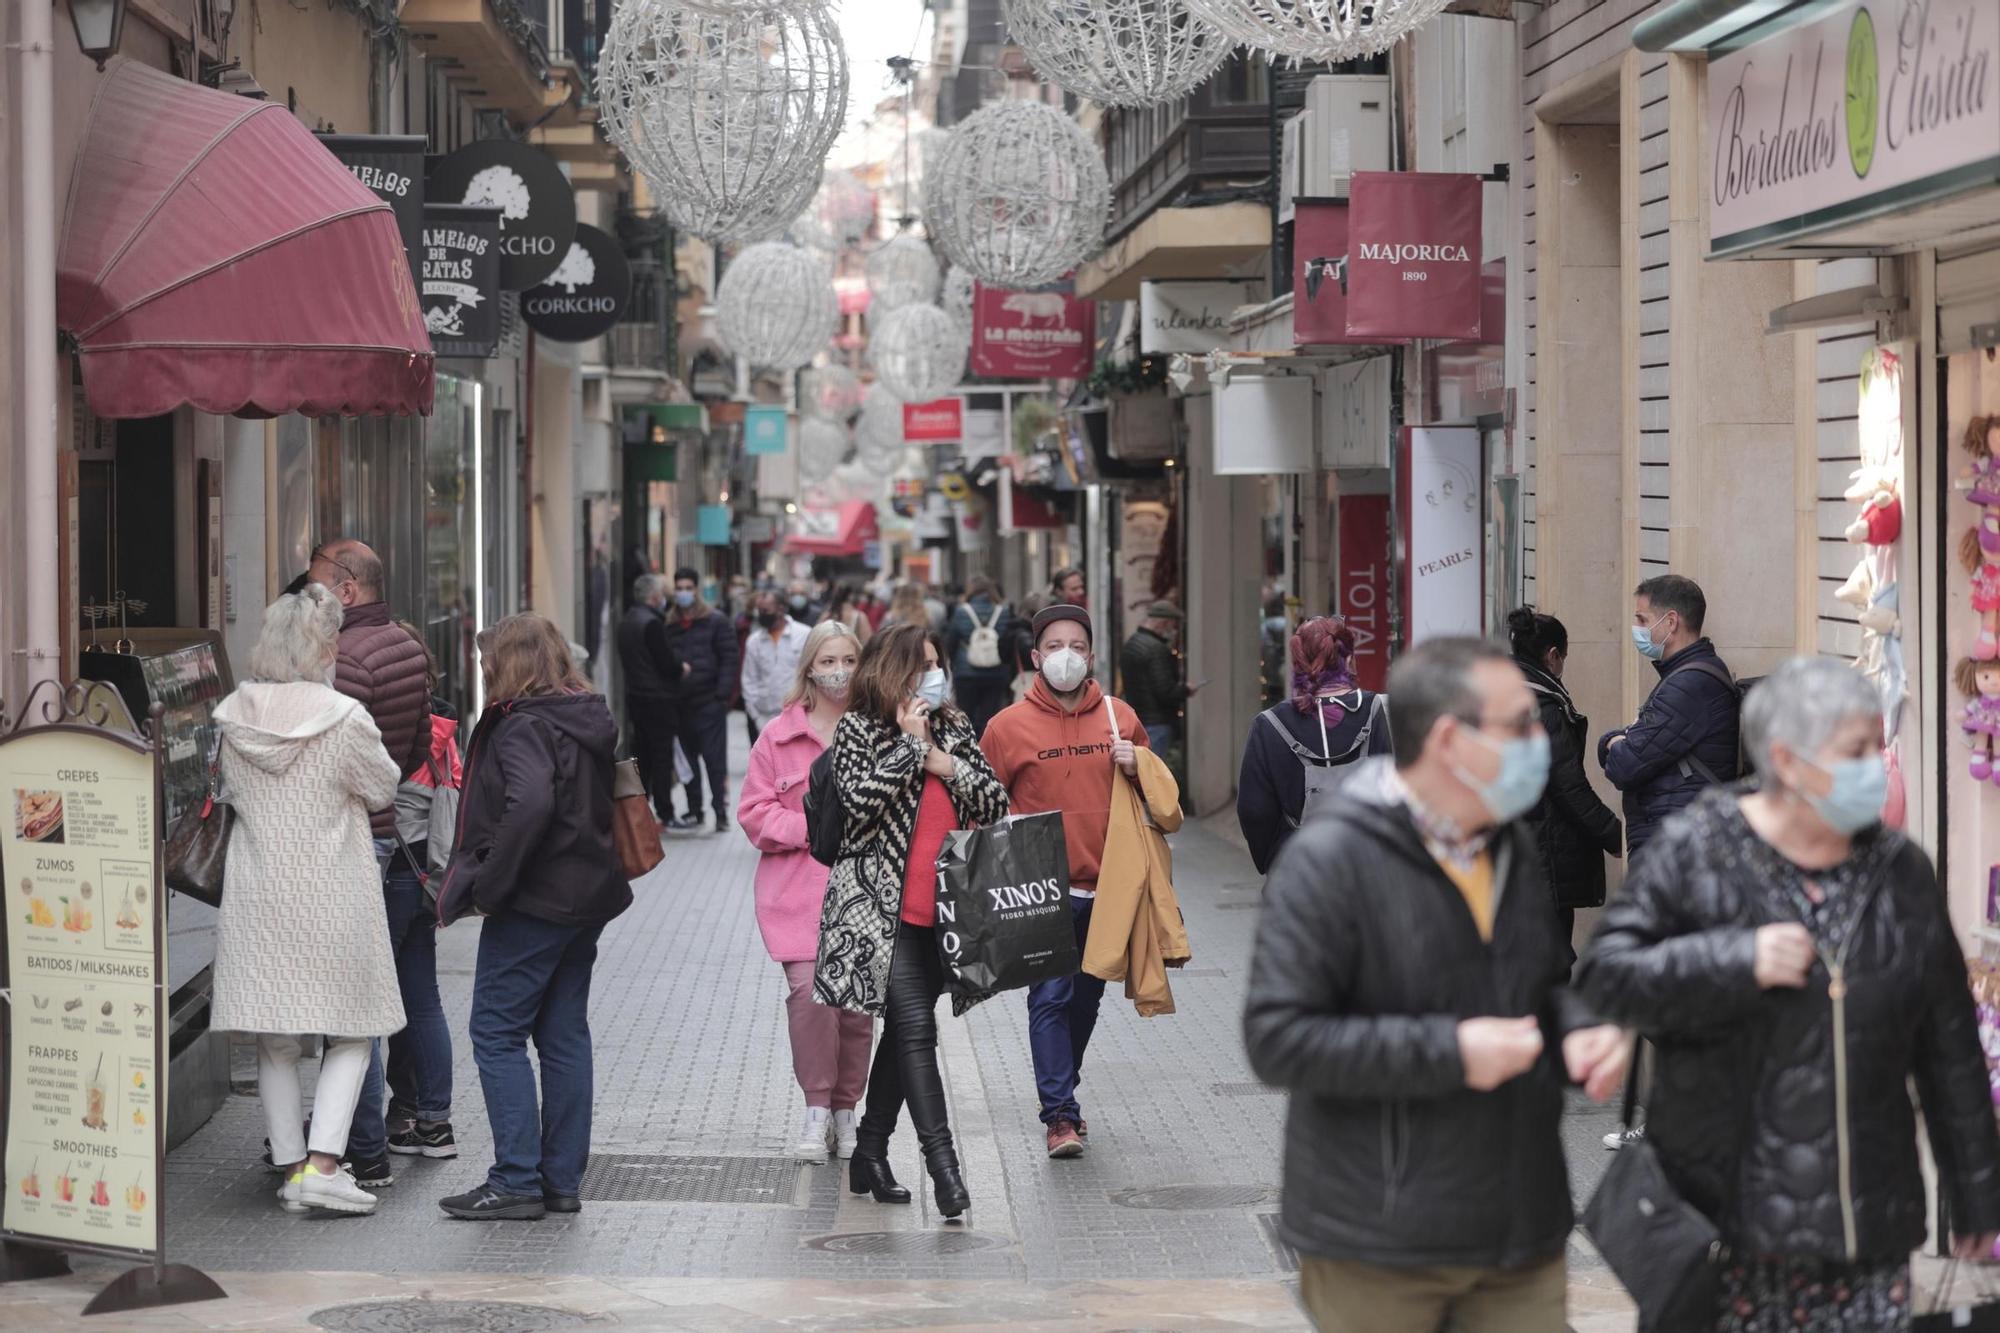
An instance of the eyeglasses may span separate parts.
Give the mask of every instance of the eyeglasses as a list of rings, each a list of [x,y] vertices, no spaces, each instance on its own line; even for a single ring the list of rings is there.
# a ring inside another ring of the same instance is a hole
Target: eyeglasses
[[[308,570],[313,564],[324,562],[336,568],[346,575],[349,580],[357,583],[361,582],[350,566],[329,554],[322,548],[314,548],[309,557]]]

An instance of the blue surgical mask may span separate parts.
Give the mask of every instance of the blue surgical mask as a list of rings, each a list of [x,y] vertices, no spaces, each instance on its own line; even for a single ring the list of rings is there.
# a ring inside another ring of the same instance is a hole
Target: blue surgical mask
[[[1827,766],[1813,765],[1832,776],[1832,785],[1825,797],[1801,793],[1827,825],[1842,835],[1855,834],[1879,822],[1888,794],[1888,779],[1885,762],[1879,754],[1839,761]]]
[[[945,671],[940,668],[925,671],[916,691],[917,696],[933,709],[943,707],[948,693],[948,681]]]
[[[1645,658],[1651,661],[1658,661],[1663,658],[1666,645],[1653,641],[1650,625],[1635,625],[1630,628],[1635,648]],[[1659,617],[1651,623],[1657,625]]]
[[[695,593],[691,590],[677,590],[674,595],[675,604],[681,608],[691,607],[695,601]]]
[[[1500,770],[1490,782],[1482,782],[1461,769],[1453,768],[1454,775],[1472,790],[1497,824],[1510,822],[1531,810],[1541,798],[1547,784],[1551,763],[1550,740],[1544,733],[1496,742],[1468,723],[1466,730],[1483,745],[1498,752],[1501,758]]]

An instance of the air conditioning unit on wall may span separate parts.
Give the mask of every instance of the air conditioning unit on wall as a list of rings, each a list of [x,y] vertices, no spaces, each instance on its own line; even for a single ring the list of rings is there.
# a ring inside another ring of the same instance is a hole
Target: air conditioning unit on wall
[[[1298,127],[1295,174],[1287,174],[1288,194],[1295,197],[1347,197],[1351,176],[1358,171],[1386,171],[1391,169],[1391,107],[1388,75],[1321,75],[1308,86],[1304,108],[1295,119]]]

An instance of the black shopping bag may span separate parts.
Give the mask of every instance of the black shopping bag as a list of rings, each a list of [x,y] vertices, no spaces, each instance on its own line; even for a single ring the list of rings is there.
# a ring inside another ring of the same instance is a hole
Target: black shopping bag
[[[1009,818],[987,827],[950,833],[937,863],[937,938],[949,989],[960,998],[980,998],[1078,972],[1080,963],[1069,899],[1070,880],[1061,814],[1049,812]]]

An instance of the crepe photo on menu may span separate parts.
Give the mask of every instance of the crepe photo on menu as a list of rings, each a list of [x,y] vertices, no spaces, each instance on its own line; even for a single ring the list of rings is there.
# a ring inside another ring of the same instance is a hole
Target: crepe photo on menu
[[[24,842],[63,843],[63,798],[59,791],[33,791],[17,788],[14,792],[14,835]]]

